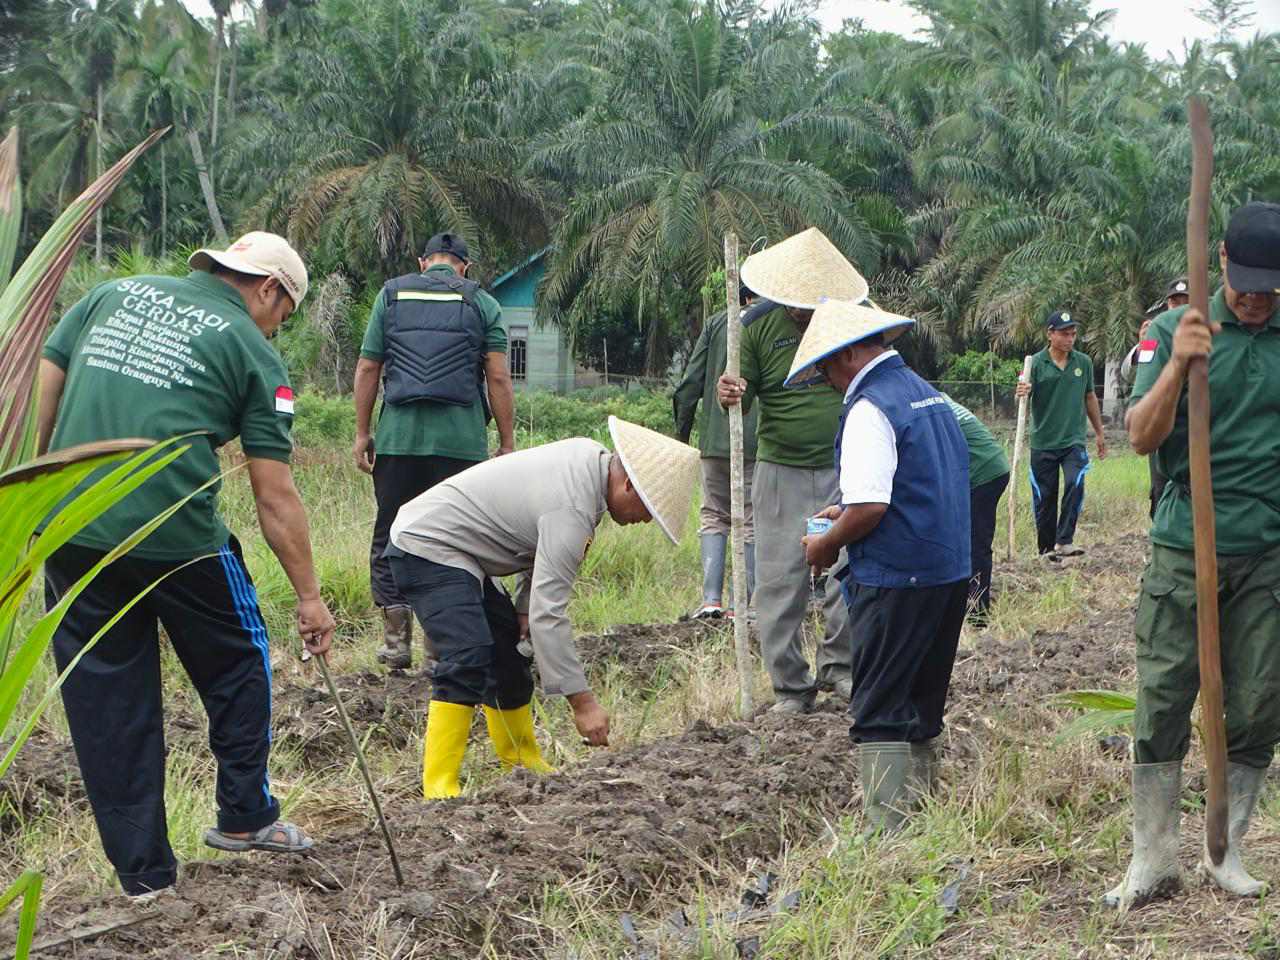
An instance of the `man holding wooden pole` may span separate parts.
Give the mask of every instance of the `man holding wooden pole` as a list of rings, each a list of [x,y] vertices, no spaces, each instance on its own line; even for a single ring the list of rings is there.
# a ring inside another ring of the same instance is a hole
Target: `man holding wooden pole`
[[[1178,840],[1182,764],[1190,743],[1190,715],[1202,683],[1208,700],[1212,678],[1202,674],[1197,649],[1197,599],[1189,452],[1188,370],[1198,358],[1208,358],[1212,496],[1221,648],[1221,685],[1225,694],[1228,825],[1226,853],[1216,865],[1206,848],[1203,866],[1208,876],[1225,891],[1246,897],[1260,893],[1265,885],[1248,874],[1240,859],[1241,845],[1280,733],[1280,659],[1274,644],[1280,629],[1280,497],[1273,495],[1280,458],[1280,393],[1275,389],[1280,380],[1280,204],[1250,203],[1234,212],[1219,251],[1224,272],[1223,286],[1208,303],[1208,318],[1192,306],[1166,312],[1154,321],[1147,335],[1155,346],[1138,357],[1133,405],[1126,420],[1130,441],[1138,454],[1154,453],[1169,482],[1157,508],[1151,532],[1152,557],[1144,574],[1136,621],[1138,679],[1133,768],[1134,852],[1126,877],[1104,900],[1112,906],[1132,906],[1179,889]]]
[[[756,611],[762,657],[775,693],[774,712],[803,715],[814,708],[819,684],[830,687],[842,700],[850,697],[852,645],[848,614],[834,578],[829,578],[824,594],[825,632],[818,645],[816,670],[811,670],[804,646],[803,624],[812,592],[810,572],[801,543],[807,519],[837,501],[839,489],[830,446],[842,412],[840,398],[822,384],[793,390],[784,385],[799,343],[819,302],[826,298],[860,301],[868,296],[867,282],[824,234],[813,227],[746,258],[740,276],[746,287],[777,306],[742,330],[740,376],[726,372],[717,385],[720,404],[727,409],[739,403],[745,413],[759,400],[757,463],[752,493],[756,539]]]

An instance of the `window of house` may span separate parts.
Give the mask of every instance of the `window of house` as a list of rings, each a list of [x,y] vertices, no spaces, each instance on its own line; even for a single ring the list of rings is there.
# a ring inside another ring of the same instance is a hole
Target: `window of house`
[[[508,341],[508,356],[510,372],[513,379],[522,381],[527,379],[528,332],[528,325],[514,325],[509,328]]]

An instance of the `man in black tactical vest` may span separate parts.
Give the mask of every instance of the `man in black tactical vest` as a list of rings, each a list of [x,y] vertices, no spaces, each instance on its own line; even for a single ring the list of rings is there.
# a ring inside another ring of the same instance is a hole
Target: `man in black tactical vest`
[[[514,450],[514,394],[506,357],[507,339],[498,302],[465,276],[471,263],[466,242],[454,233],[433,235],[419,261],[420,271],[388,281],[374,304],[355,374],[356,437],[353,452],[358,469],[373,476],[377,509],[370,554],[372,596],[383,615],[385,643],[377,658],[394,669],[411,667],[412,608],[396,587],[385,552],[392,522],[401,506],[441,481],[488,457],[487,421],[492,414],[499,436],[498,456]],[[375,442],[370,427],[380,382],[384,393]]]

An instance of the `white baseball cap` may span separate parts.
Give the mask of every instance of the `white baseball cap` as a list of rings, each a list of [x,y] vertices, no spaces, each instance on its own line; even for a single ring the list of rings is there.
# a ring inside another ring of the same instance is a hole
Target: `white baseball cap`
[[[270,232],[252,231],[242,236],[225,250],[199,249],[188,258],[188,265],[195,270],[210,271],[214,262],[230,270],[253,276],[271,276],[278,280],[297,308],[305,297],[308,287],[308,273],[302,258],[283,237]]]

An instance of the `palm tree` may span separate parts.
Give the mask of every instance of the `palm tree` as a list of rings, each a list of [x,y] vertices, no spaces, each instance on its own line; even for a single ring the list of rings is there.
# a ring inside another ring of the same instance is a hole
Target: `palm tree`
[[[812,35],[805,30],[751,30],[750,8],[665,0],[640,0],[619,10],[600,4],[582,41],[580,55],[605,81],[598,104],[536,145],[532,169],[564,184],[572,199],[556,234],[555,252],[539,295],[545,312],[572,332],[580,320],[602,307],[627,308],[648,326],[647,367],[656,375],[665,364],[665,325],[676,319],[694,323],[700,303],[697,293],[705,277],[722,261],[722,236],[729,229],[750,242],[763,237],[773,242],[808,225],[817,225],[866,272],[876,269],[879,253],[877,238],[837,180],[804,158],[807,147],[835,143],[850,151],[869,146],[892,148],[869,120],[824,102],[825,91],[809,91],[801,101],[784,101],[805,71],[816,73]]]
[[[103,148],[105,101],[106,89],[115,78],[119,52],[124,45],[138,37],[133,0],[60,0],[64,17],[69,26],[68,38],[71,45],[86,61],[86,80],[93,92],[96,108],[95,162],[94,177],[100,176],[104,170]],[[103,257],[102,210],[100,206],[95,217],[95,260],[100,263]]]
[[[407,265],[431,232],[449,227],[475,239],[485,227],[498,224],[515,236],[545,232],[542,198],[519,173],[515,144],[475,122],[473,98],[484,97],[497,60],[474,15],[448,15],[410,0],[333,0],[325,9],[335,27],[322,33],[316,48],[297,47],[279,78],[288,89],[283,99],[265,107],[236,166],[251,170],[259,182],[255,218],[286,226],[291,237],[304,246],[316,246],[354,275],[381,276]],[[282,145],[292,145],[287,172],[261,191],[259,169],[280,169],[279,151]],[[296,102],[309,104],[305,111],[290,108]]]

